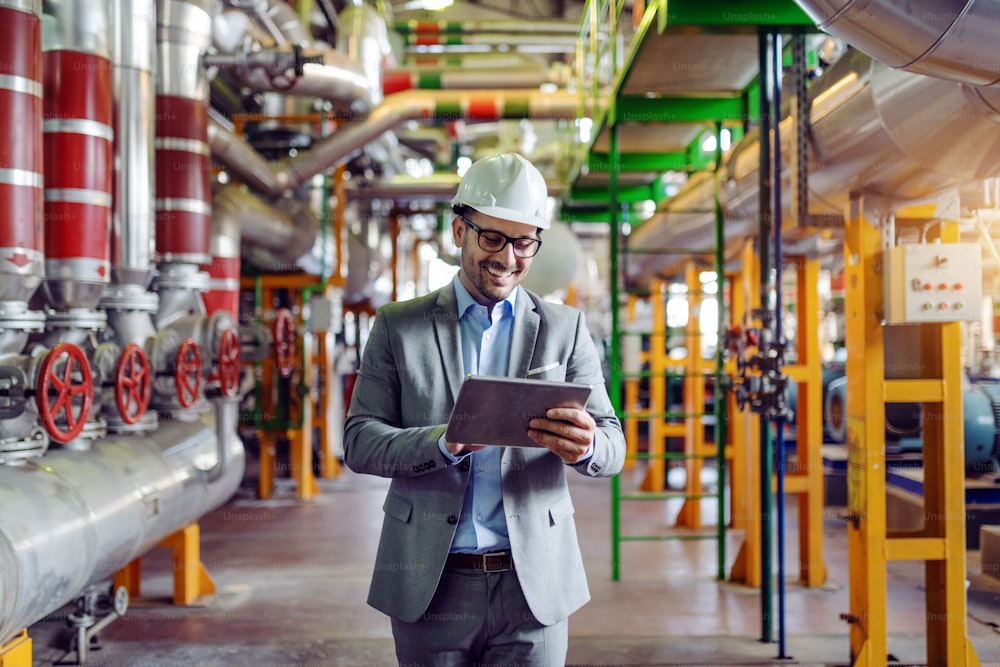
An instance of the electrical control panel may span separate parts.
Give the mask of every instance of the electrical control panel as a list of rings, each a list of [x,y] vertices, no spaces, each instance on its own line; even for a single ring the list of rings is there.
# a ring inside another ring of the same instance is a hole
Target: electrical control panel
[[[944,244],[901,244],[885,251],[884,256],[885,297],[884,302],[885,319],[888,324],[976,321],[981,317],[982,289],[982,262],[980,245],[967,243]]]

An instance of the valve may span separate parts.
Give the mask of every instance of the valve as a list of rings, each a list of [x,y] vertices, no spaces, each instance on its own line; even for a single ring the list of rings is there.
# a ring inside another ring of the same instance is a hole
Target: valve
[[[234,329],[229,328],[224,330],[220,338],[218,356],[216,361],[221,392],[223,396],[228,397],[234,396],[238,390],[240,367],[240,345],[238,335]]]
[[[69,442],[80,434],[89,416],[93,397],[93,380],[88,361],[80,348],[71,343],[61,342],[52,348],[46,355],[39,368],[36,389],[36,401],[41,421],[51,438],[60,444]],[[65,412],[65,429],[56,423],[61,412]],[[74,414],[74,401],[79,407]]]
[[[115,376],[114,392],[117,407],[122,420],[127,424],[136,424],[146,412],[150,398],[150,392],[151,383],[148,360],[145,353],[141,347],[134,343],[129,343],[123,351],[119,359]]]
[[[192,338],[186,338],[181,343],[176,354],[174,380],[179,404],[184,408],[189,408],[195,404],[199,395],[201,384],[202,367],[200,354],[197,343]]]
[[[295,349],[295,330],[291,311],[286,308],[281,308],[277,312],[272,331],[272,346],[276,368],[281,378],[287,378],[291,376],[294,369]]]

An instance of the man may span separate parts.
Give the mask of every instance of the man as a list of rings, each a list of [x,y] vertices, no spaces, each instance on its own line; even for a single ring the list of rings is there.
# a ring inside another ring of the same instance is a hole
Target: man
[[[377,312],[363,357],[345,427],[345,460],[353,471],[392,478],[368,603],[390,616],[399,664],[464,667],[495,664],[563,667],[567,655],[567,617],[589,599],[565,474],[566,469],[592,477],[618,474],[624,461],[624,437],[607,395],[599,358],[579,310],[545,302],[520,286],[541,244],[541,230],[548,228],[546,184],[537,169],[519,154],[503,154],[476,161],[464,175],[453,202],[452,235],[461,252],[460,270],[450,285],[409,302],[388,304]],[[445,426],[463,377],[468,374],[526,377],[589,384],[594,387],[586,409],[551,408],[543,419],[531,420],[529,434],[539,448],[494,447],[444,441]]]

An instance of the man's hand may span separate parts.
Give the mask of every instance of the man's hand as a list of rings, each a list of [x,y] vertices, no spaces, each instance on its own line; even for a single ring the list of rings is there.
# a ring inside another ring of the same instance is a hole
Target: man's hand
[[[556,454],[566,464],[577,464],[587,453],[594,439],[596,424],[592,416],[583,409],[568,407],[558,407],[547,410],[545,418],[532,419],[529,423],[531,428],[528,432],[529,437],[541,446]]]

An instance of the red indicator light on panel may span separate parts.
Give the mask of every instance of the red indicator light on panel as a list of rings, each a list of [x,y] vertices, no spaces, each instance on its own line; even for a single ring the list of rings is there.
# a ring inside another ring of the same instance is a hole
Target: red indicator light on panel
[[[931,290],[933,289],[933,285],[929,283],[925,283],[923,286],[924,290]]]
[[[941,290],[947,290],[948,288],[948,284],[946,283],[940,283],[938,287],[940,291]]]
[[[953,287],[955,290],[959,290],[963,289],[964,285],[960,282],[957,283],[955,283]]]

